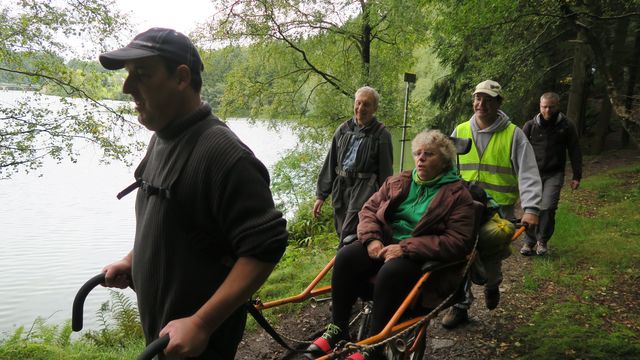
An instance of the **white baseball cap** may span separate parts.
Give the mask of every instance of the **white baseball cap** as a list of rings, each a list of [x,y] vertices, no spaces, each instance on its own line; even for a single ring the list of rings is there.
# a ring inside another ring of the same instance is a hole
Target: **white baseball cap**
[[[502,90],[501,86],[498,82],[491,80],[485,80],[477,85],[473,94],[474,95],[478,93],[484,93],[494,97],[500,96]]]

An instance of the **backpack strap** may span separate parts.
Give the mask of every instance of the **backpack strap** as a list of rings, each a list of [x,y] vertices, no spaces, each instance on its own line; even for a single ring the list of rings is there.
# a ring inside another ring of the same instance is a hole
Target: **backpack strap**
[[[382,131],[386,128],[384,124],[382,122],[378,121],[378,125],[376,129],[373,133],[372,136],[376,139],[378,139],[382,133]]]
[[[220,120],[214,117],[206,117],[190,127],[187,131],[185,139],[183,140],[184,144],[176,156],[175,162],[162,184],[152,184],[142,179],[151,154],[155,146],[158,135],[154,134],[151,139],[145,156],[141,161],[134,173],[136,181],[117,194],[117,198],[120,199],[130,193],[135,189],[140,188],[149,196],[159,196],[171,200],[173,187],[174,183],[181,174],[193,151],[200,137],[210,128],[217,125],[225,125]]]
[[[150,155],[157,139],[157,135],[154,133],[150,140],[147,150],[146,154],[138,165],[134,173],[135,182],[131,184],[121,191],[116,195],[118,201],[142,185],[142,175],[146,167]]]

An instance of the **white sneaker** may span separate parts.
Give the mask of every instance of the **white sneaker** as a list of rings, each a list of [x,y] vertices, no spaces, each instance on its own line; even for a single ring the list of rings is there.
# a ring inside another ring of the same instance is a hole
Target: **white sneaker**
[[[547,254],[548,250],[547,245],[541,242],[537,242],[537,245],[536,254],[542,256],[546,254]]]
[[[520,250],[520,253],[524,256],[529,256],[533,255],[533,247],[530,245],[526,243],[525,243]]]

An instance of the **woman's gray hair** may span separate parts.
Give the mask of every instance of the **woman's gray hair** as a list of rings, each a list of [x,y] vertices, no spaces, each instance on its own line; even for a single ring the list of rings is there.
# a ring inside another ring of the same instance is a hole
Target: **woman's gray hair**
[[[456,149],[453,143],[449,138],[449,137],[438,130],[432,129],[423,131],[417,134],[412,141],[412,152],[415,152],[417,149],[425,147],[428,145],[434,145],[438,148],[445,159],[453,164],[456,158]]]
[[[354,95],[357,99],[358,94],[365,92],[370,94],[373,95],[375,102],[375,106],[377,107],[379,103],[380,97],[379,93],[373,88],[368,86],[363,86],[356,91]]]

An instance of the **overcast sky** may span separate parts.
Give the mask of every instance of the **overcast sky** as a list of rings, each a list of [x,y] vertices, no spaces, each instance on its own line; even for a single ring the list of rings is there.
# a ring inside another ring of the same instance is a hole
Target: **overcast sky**
[[[130,23],[133,32],[132,36],[153,27],[164,27],[174,29],[187,35],[195,29],[197,25],[205,22],[213,17],[215,10],[215,3],[220,0],[175,0],[171,1],[159,0],[114,0],[116,6],[121,13],[129,15]],[[95,58],[96,49],[85,46],[84,40],[76,38],[63,38],[61,42],[67,42],[70,52],[58,54],[66,58],[72,58],[91,59]],[[17,7],[17,0],[0,0],[0,9]],[[53,3],[66,3],[68,0],[54,0]]]
[[[171,28],[186,34],[195,29],[197,23],[201,23],[213,15],[214,9],[213,0],[187,0],[169,1],[147,0],[115,0],[118,7],[124,12],[130,14],[134,31],[138,33],[153,27],[164,27]]]

